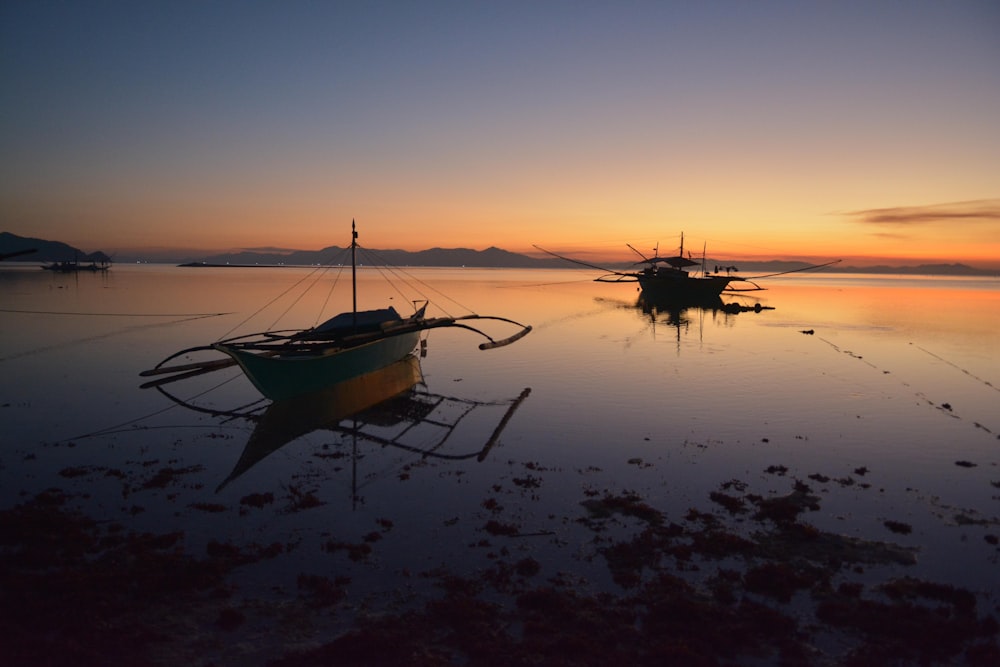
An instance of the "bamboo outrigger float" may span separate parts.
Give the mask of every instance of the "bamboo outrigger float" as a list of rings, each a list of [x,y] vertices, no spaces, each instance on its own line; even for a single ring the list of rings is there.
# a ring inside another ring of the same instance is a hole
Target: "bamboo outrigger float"
[[[513,343],[531,332],[531,327],[503,317],[474,315],[429,318],[425,316],[427,301],[416,307],[410,317],[401,317],[394,308],[357,311],[356,265],[357,231],[352,220],[351,262],[352,266],[352,311],[340,314],[315,327],[302,330],[269,331],[245,335],[179,351],[139,375],[144,377],[164,375],[142,385],[144,389],[238,365],[260,393],[276,402],[314,391],[387,366],[411,354],[417,346],[422,332],[437,328],[454,327],[468,329],[488,339],[478,347],[483,350],[493,349]],[[515,325],[519,330],[504,339],[496,340],[469,322],[491,320]],[[209,350],[221,352],[229,358],[170,365],[171,361],[192,353]]]

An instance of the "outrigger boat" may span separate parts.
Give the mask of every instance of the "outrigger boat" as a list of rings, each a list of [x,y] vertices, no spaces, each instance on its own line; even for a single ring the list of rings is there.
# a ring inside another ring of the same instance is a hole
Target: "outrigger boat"
[[[703,255],[701,276],[694,276],[686,270],[700,264],[689,256],[684,257],[684,238],[682,233],[678,254],[670,257],[660,257],[656,248],[653,257],[645,257],[629,244],[631,249],[642,257],[642,261],[637,263],[647,265],[642,270],[617,276],[613,281],[606,276],[602,277],[601,282],[620,282],[624,279],[633,279],[638,282],[643,294],[653,300],[671,300],[690,303],[699,303],[719,299],[722,292],[728,288],[731,282],[741,280],[748,282],[754,287],[738,291],[755,291],[763,289],[750,281],[732,275],[710,274],[705,268]]]
[[[356,228],[352,220],[351,262],[353,306],[352,311],[339,314],[312,328],[301,330],[268,331],[240,336],[182,350],[168,357],[151,369],[139,374],[144,377],[162,375],[170,376],[145,383],[143,389],[237,365],[261,394],[277,402],[314,391],[387,366],[411,354],[417,346],[422,332],[445,327],[463,328],[484,336],[488,340],[478,346],[481,350],[494,349],[511,344],[531,332],[531,327],[503,317],[472,315],[453,317],[426,317],[427,300],[417,307],[412,315],[402,318],[393,307],[362,311],[357,310],[356,252],[358,248]],[[485,320],[501,321],[520,327],[512,336],[497,340],[468,323]],[[221,351],[227,358],[173,365],[166,364],[182,356],[206,350]]]
[[[614,283],[637,282],[644,297],[648,300],[677,305],[712,305],[719,301],[723,292],[730,294],[760,291],[767,289],[758,285],[754,280],[823,267],[841,261],[837,260],[825,264],[815,265],[778,273],[748,278],[732,275],[735,267],[717,267],[714,273],[707,269],[704,248],[700,263],[692,258],[690,251],[685,257],[683,232],[677,256],[659,257],[657,246],[652,257],[647,257],[630,245],[625,244],[643,259],[635,264],[644,268],[634,270],[619,271],[598,266],[553,253],[538,246],[534,246],[545,253],[576,264],[606,272],[604,276],[595,277],[595,282]],[[701,275],[693,275],[688,268],[701,265]],[[737,288],[730,285],[735,282],[746,283],[747,286]]]

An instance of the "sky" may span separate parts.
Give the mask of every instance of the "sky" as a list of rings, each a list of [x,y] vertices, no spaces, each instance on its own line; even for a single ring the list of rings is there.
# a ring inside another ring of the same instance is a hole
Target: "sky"
[[[349,243],[352,218],[369,248],[494,247],[529,253],[535,244],[584,259],[626,258],[628,247],[674,249],[683,231],[689,247],[719,258],[778,259],[841,257],[860,263],[959,262],[1000,269],[1000,2],[986,1],[587,1],[414,2],[145,0],[127,2],[4,0],[0,11],[0,231],[66,242],[85,250],[289,248],[314,249]]]

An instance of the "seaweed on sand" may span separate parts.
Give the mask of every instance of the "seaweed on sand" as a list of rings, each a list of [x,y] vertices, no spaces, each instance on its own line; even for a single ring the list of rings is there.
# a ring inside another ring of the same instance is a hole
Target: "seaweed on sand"
[[[164,620],[200,608],[220,619],[217,607],[226,596],[225,577],[233,568],[280,554],[281,548],[242,547],[211,543],[203,559],[182,553],[183,533],[176,531],[159,534],[126,531],[118,524],[100,523],[67,508],[68,495],[51,489],[20,505],[0,511],[0,591],[5,602],[0,606],[0,636],[4,637],[4,660],[9,664],[139,665],[151,663],[151,647],[165,641],[170,633]]]
[[[578,525],[593,533],[596,551],[619,586],[596,587],[571,570],[573,561],[528,557],[522,549],[495,549],[489,567],[460,576],[444,566],[421,574],[438,592],[411,599],[404,608],[358,606],[354,581],[334,571],[299,575],[292,597],[283,601],[278,623],[272,625],[254,616],[264,604],[227,582],[235,569],[284,553],[280,545],[264,547],[213,542],[201,557],[184,554],[184,533],[144,534],[97,522],[68,509],[66,495],[52,491],[0,514],[0,590],[10,602],[0,612],[0,634],[13,638],[6,658],[18,664],[172,665],[206,645],[191,643],[192,629],[218,645],[238,635],[248,654],[238,660],[290,667],[305,665],[554,665],[661,664],[716,665],[756,661],[779,664],[870,664],[882,662],[996,664],[1000,651],[995,610],[980,610],[974,593],[906,576],[875,585],[851,580],[861,564],[878,564],[891,572],[914,563],[914,549],[831,534],[799,520],[802,512],[815,509],[820,501],[798,482],[789,494],[765,498],[748,493],[747,485],[727,483],[725,503],[749,509],[732,515],[724,503],[709,503],[715,512],[692,509],[674,518],[635,491],[585,499]],[[386,543],[376,531],[359,543],[331,540],[319,547],[364,551],[356,567],[366,568]],[[289,644],[281,631],[313,623],[317,618],[335,619],[335,628]],[[523,544],[523,533],[491,532],[492,541]],[[836,649],[824,656],[816,648],[829,631],[837,634]],[[502,506],[490,518],[501,526],[514,525]],[[393,526],[392,519],[379,519],[383,532]]]

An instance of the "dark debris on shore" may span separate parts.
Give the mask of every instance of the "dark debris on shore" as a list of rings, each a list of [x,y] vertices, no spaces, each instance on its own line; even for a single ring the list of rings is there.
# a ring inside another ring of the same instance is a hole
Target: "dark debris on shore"
[[[0,631],[7,665],[94,665],[229,664],[199,656],[197,635],[215,647],[253,626],[258,635],[246,639],[240,665],[572,665],[641,664],[729,665],[751,661],[769,664],[1000,664],[997,609],[984,608],[974,592],[898,574],[876,583],[860,581],[869,570],[898,572],[915,562],[915,548],[826,533],[801,519],[821,501],[808,485],[795,479],[786,495],[759,496],[734,479],[709,494],[709,511],[691,508],[683,517],[670,517],[634,491],[586,493],[574,522],[592,533],[595,557],[603,560],[618,592],[595,592],[571,575],[547,573],[538,561],[500,549],[492,565],[474,577],[441,570],[420,574],[434,583],[440,594],[408,609],[361,613],[344,605],[352,586],[350,578],[302,573],[274,628],[261,632],[254,613],[266,603],[232,585],[228,576],[250,563],[282,557],[286,546],[209,542],[203,554],[188,553],[183,532],[136,533],[115,522],[99,522],[72,509],[71,495],[53,488],[0,513]],[[318,614],[343,617],[344,631],[293,645],[281,637],[297,620]],[[486,544],[523,537],[517,520],[505,521],[498,506],[482,530]],[[357,544],[330,541],[324,548],[362,561],[380,548],[377,534]],[[246,506],[273,503],[273,498],[247,496]],[[902,523],[886,521],[889,531],[906,534]]]

